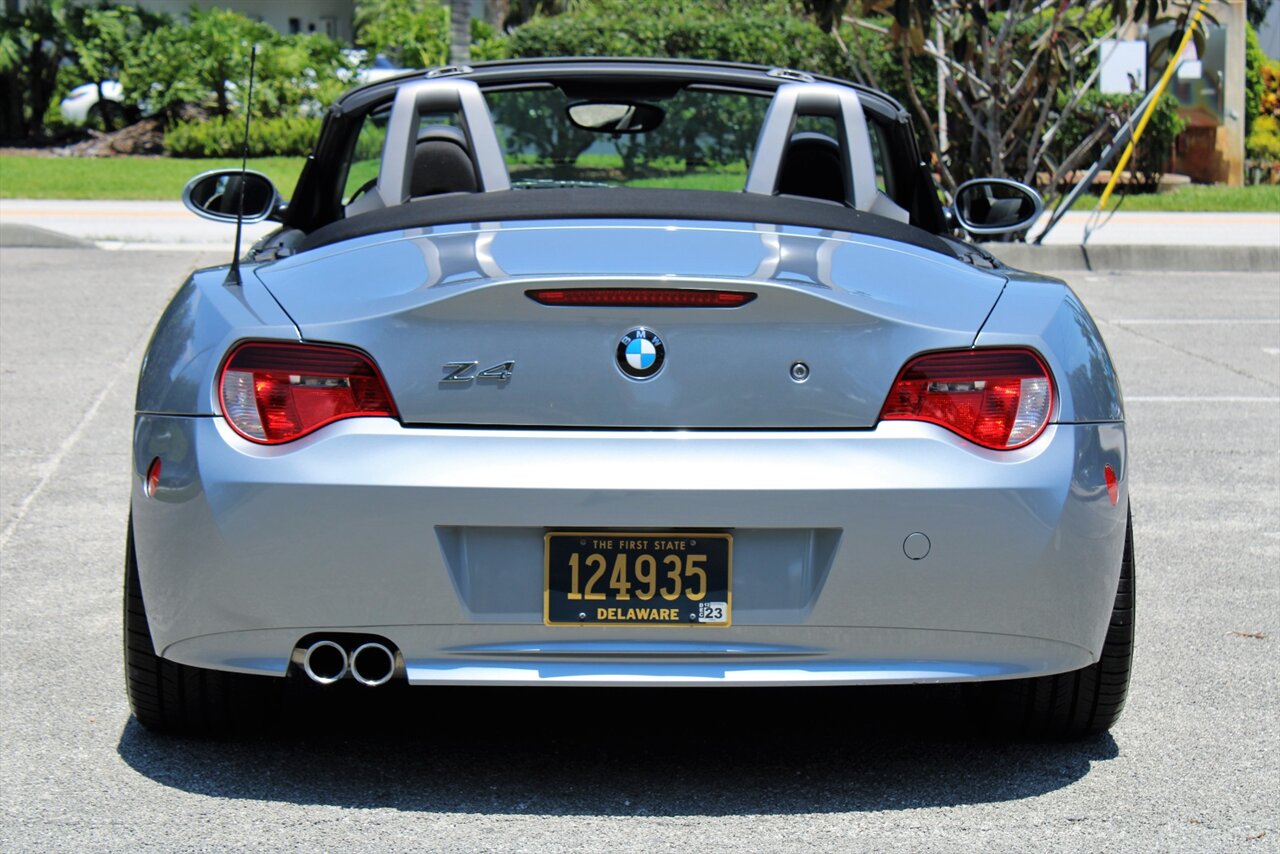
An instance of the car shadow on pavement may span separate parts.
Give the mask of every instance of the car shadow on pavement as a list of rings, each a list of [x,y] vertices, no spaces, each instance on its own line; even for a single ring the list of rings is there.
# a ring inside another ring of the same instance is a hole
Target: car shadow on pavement
[[[629,815],[674,816],[879,811],[1016,800],[1063,788],[1086,775],[1093,763],[1117,757],[1118,745],[1109,735],[1068,743],[1020,741],[986,733],[965,715],[961,692],[951,686],[905,688],[725,690],[421,689],[320,695],[306,690],[291,697],[279,723],[253,734],[216,738],[180,738],[151,734],[130,718],[121,735],[117,752],[134,770],[168,787],[216,797],[411,811],[541,815]]]

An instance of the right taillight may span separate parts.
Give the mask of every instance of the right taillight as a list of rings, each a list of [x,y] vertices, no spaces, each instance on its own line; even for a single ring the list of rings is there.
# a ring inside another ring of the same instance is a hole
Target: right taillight
[[[297,439],[334,421],[351,417],[396,416],[396,409],[378,369],[368,357],[358,351],[337,347],[280,342],[248,342],[235,347],[224,364],[218,385],[224,418],[242,436],[258,443],[277,444]]]
[[[894,384],[879,416],[885,420],[917,420],[938,424],[977,444],[990,449],[1007,450],[1022,447],[1037,438],[1048,423],[1053,401],[1053,389],[1048,369],[1038,355],[1028,350],[1014,349],[936,352],[918,357],[905,365]]]

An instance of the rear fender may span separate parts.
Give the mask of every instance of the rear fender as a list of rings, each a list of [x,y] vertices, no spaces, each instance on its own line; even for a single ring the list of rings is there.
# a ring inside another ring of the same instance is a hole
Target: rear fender
[[[226,268],[215,268],[195,272],[181,287],[158,322],[142,363],[136,399],[136,410],[141,413],[185,415],[214,415],[221,412],[214,386],[214,376],[223,357],[234,342],[246,338],[299,339],[298,329],[271,296],[254,277],[246,273],[243,286],[225,286]]]
[[[1047,361],[1055,379],[1058,404],[1055,423],[1120,422],[1124,420],[1123,403],[1118,379],[1101,333],[1078,297],[1064,282],[1051,279],[1011,279],[975,342],[977,347],[1029,346],[1040,352]]]

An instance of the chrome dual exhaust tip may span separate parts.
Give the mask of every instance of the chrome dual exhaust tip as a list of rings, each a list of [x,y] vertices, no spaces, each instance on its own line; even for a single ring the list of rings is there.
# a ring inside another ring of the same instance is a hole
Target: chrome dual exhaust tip
[[[347,673],[349,662],[345,649],[334,641],[321,640],[312,644],[306,649],[303,659],[303,668],[308,677],[318,684],[327,685],[337,682]]]
[[[387,645],[377,642],[367,642],[359,646],[349,655],[343,646],[332,640],[319,640],[306,647],[301,663],[305,673],[314,683],[328,686],[339,681],[349,672],[356,681],[367,686],[376,687],[388,683],[395,674],[396,664],[395,654]]]
[[[372,687],[380,686],[390,681],[395,671],[395,655],[387,646],[376,642],[369,642],[357,647],[350,656],[350,667],[353,677],[362,684]]]

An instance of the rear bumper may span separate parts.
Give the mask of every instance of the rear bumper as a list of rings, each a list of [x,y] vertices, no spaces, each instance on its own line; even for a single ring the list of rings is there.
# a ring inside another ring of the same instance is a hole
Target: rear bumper
[[[372,626],[343,628],[344,632],[385,636],[401,649],[403,660],[396,673],[415,685],[713,686],[791,686],[912,684],[975,681],[1037,675],[1085,667],[1094,659],[1089,650],[1067,643],[1032,637],[912,629],[779,627],[771,629],[725,629],[755,638],[755,642],[671,642],[672,629],[665,636],[620,641],[597,629],[597,637],[568,641],[545,638],[543,629],[505,626],[473,631],[464,627]],[[285,675],[287,661],[278,653],[293,648],[302,633],[294,628],[223,633],[180,641],[167,647],[166,657],[192,665],[260,674]],[[779,643],[761,642],[775,635]],[[546,629],[561,635],[565,629]]]
[[[256,446],[233,435],[220,419],[140,415],[135,428],[133,510],[140,574],[156,647],[167,658],[196,666],[282,675],[300,638],[324,631],[377,633],[398,647],[409,682],[425,684],[792,685],[959,681],[1030,676],[1076,669],[1096,660],[1110,614],[1125,534],[1125,444],[1122,424],[1054,425],[1032,447],[1009,453],[983,451],[932,425],[895,422],[867,431],[813,433],[476,430],[407,429],[388,419],[351,419],[283,447]],[[734,534],[734,626],[723,629],[548,627],[542,623],[542,541],[547,529],[725,530]],[[912,561],[904,552],[904,539],[916,532],[929,537],[929,556]],[[164,465],[155,498],[141,492],[146,468],[157,455]],[[1106,463],[1121,474],[1121,500],[1112,507],[1101,474]]]

